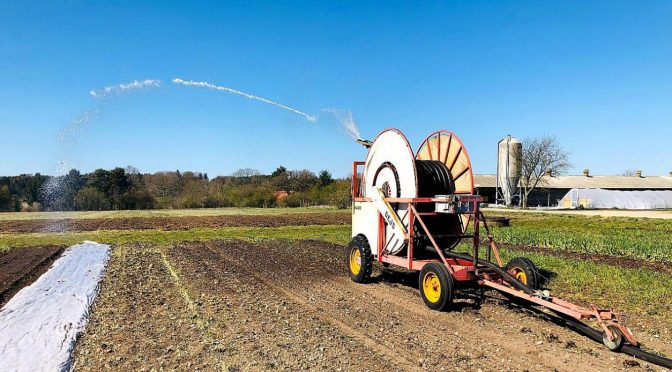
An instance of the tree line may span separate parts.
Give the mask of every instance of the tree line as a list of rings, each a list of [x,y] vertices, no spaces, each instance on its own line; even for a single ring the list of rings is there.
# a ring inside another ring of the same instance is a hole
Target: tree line
[[[26,174],[0,177],[0,211],[74,211],[188,208],[242,207],[292,207],[326,205],[342,208],[350,207],[350,179],[333,179],[330,171],[324,170],[317,174],[307,170],[291,171],[280,165],[272,174],[263,174],[253,169],[240,169],[228,176],[221,176],[210,179],[206,173],[173,171],[142,174],[135,167],[116,168],[110,170],[98,169],[86,175],[75,169],[62,176],[55,177],[38,174]]]

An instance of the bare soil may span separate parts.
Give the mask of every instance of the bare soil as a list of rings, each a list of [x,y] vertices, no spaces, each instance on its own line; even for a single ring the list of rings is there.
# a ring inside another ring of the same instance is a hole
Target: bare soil
[[[343,247],[316,241],[251,243],[236,241],[203,243],[183,243],[161,248],[132,245],[116,247],[85,334],[76,347],[74,367],[78,370],[159,370],[276,370],[366,370],[379,371],[402,370],[617,370],[638,367],[631,357],[609,352],[602,346],[530,313],[489,300],[479,305],[467,294],[458,299],[450,312],[435,312],[427,309],[418,295],[414,275],[378,271],[373,283],[362,285],[351,282],[345,274]],[[647,363],[639,362],[639,367],[648,367]]]
[[[175,285],[167,268],[162,262],[161,255],[156,249],[145,249],[142,245],[115,248],[104,277],[99,295],[94,304],[93,312],[83,337],[78,341],[75,353],[74,369],[87,371],[116,370],[215,370],[218,366],[218,355],[213,352],[202,334],[193,322],[192,313]]]
[[[42,247],[38,247],[15,249],[11,250],[0,255],[0,307],[4,305],[12,296],[22,288],[29,285],[33,282],[50,267],[53,262],[62,252],[63,248],[58,246],[46,246]]]
[[[269,227],[307,225],[345,225],[351,223],[351,215],[342,213],[305,213],[303,214],[262,215],[239,215],[184,217],[141,217],[119,218],[81,219],[31,220],[14,220],[0,221],[0,232],[7,233],[54,232],[75,231],[118,230],[144,230],[151,229],[174,230],[183,230],[195,228],[244,227]]]

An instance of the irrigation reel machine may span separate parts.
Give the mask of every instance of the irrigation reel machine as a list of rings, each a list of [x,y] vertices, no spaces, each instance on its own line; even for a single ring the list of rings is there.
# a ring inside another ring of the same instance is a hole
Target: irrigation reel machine
[[[604,344],[613,351],[619,350],[645,360],[668,367],[672,366],[672,361],[643,351],[632,332],[625,326],[614,311],[595,307],[582,307],[553,296],[546,290],[541,290],[538,268],[528,259],[519,256],[504,264],[480,207],[482,200],[473,190],[473,171],[465,146],[454,133],[443,130],[434,132],[424,140],[417,152],[413,151],[407,139],[398,129],[387,129],[379,134],[374,141],[357,140],[369,150],[365,162],[355,161],[353,165],[352,198],[352,239],[346,250],[346,266],[352,280],[359,283],[368,281],[374,261],[387,266],[396,266],[419,274],[419,290],[424,303],[433,310],[446,310],[452,302],[456,288],[495,289],[509,298],[534,307],[546,308],[554,313],[568,326]],[[458,253],[456,248],[462,240],[469,243],[471,253]],[[599,326],[599,330],[587,325],[585,321],[593,321]]]

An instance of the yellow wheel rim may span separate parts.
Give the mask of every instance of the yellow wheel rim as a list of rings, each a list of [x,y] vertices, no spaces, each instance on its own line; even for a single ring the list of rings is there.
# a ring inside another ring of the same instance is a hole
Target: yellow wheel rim
[[[353,247],[350,253],[349,258],[349,265],[351,273],[355,275],[359,274],[359,273],[361,269],[361,255],[358,247]]]
[[[520,282],[524,284],[527,284],[527,277],[524,271],[521,270],[516,268],[516,269],[513,270],[514,277]]]
[[[441,294],[441,286],[440,281],[437,275],[432,272],[427,272],[423,278],[422,284],[423,292],[428,301],[432,303],[438,302]]]

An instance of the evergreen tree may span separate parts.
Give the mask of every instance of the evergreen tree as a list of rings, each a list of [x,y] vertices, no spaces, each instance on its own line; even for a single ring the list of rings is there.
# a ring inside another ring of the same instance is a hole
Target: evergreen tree
[[[333,181],[332,174],[327,170],[323,170],[319,173],[319,177],[321,186],[326,186],[332,183]]]
[[[7,211],[11,210],[12,205],[11,200],[11,196],[8,185],[3,185],[1,186],[0,187],[0,211]]]

